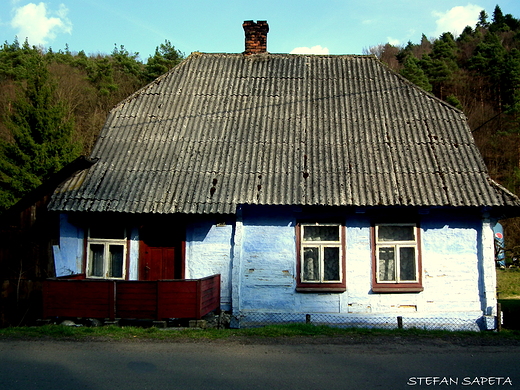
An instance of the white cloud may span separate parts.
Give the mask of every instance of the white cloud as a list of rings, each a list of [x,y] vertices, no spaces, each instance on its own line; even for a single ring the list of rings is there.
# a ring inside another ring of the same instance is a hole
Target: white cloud
[[[308,47],[298,47],[293,49],[290,53],[291,54],[307,54],[324,55],[328,55],[329,53],[329,49],[320,45],[317,45],[310,48]]]
[[[455,35],[460,34],[467,25],[474,27],[477,23],[480,11],[485,8],[478,5],[469,4],[465,6],[456,6],[445,12],[441,12],[433,11],[433,16],[437,18],[436,23],[437,27],[434,33],[435,38],[446,32],[450,32]]]
[[[400,40],[394,38],[388,37],[387,38],[387,42],[393,46],[399,46],[401,42],[400,41]]]
[[[68,10],[62,3],[57,11],[52,13],[48,11],[45,3],[41,2],[37,4],[30,3],[14,9],[14,16],[11,22],[11,26],[17,30],[17,35],[20,41],[24,41],[26,37],[31,45],[42,45],[55,38],[58,33],[71,33],[72,29],[72,24],[67,17]]]

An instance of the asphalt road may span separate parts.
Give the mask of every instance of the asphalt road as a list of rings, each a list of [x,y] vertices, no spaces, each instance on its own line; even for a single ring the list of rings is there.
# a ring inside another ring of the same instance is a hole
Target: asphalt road
[[[24,341],[2,340],[0,344],[0,389],[13,390],[121,389],[128,390],[159,389],[218,389],[235,390],[252,389],[287,390],[328,389],[413,389],[417,388],[482,389],[499,388],[520,389],[520,348],[516,346],[459,346],[441,342],[427,343],[406,343],[388,340],[378,343],[302,343],[224,341],[191,343],[187,342],[154,342],[144,341],[126,342]]]

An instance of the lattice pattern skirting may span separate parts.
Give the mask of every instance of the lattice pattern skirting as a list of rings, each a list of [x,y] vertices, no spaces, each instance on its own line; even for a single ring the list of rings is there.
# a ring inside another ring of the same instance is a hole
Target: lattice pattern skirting
[[[414,328],[432,330],[447,330],[451,331],[464,330],[475,331],[488,330],[492,330],[496,328],[496,317],[492,316],[469,317],[465,318],[457,317],[425,317],[391,316],[358,316],[326,314],[278,313],[259,312],[251,313],[243,313],[233,315],[231,321],[231,327],[238,328],[242,328],[259,327],[268,325],[298,323],[310,323],[316,325],[324,325],[340,327],[381,328],[391,329],[400,328],[407,329]]]

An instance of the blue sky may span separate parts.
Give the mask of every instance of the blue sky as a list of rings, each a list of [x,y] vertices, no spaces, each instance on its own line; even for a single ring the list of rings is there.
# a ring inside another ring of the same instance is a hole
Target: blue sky
[[[520,19],[520,0],[473,0],[469,2],[450,0],[275,0],[148,0],[62,0],[56,1],[0,0],[0,41],[12,42],[16,35],[21,43],[27,38],[30,44],[51,47],[55,50],[65,49],[67,43],[72,52],[83,50],[88,54],[110,53],[115,46],[124,45],[127,50],[140,53],[141,60],[145,61],[158,45],[167,40],[187,55],[195,51],[214,53],[221,52],[236,53],[244,51],[244,36],[242,25],[243,20],[267,20],[269,24],[268,51],[275,53],[304,52],[338,54],[363,54],[363,49],[389,42],[396,45],[404,45],[409,41],[418,43],[423,33],[428,37],[437,37],[444,31],[460,33],[466,25],[474,26],[482,8],[491,16],[496,4],[500,6],[504,14],[510,13]]]

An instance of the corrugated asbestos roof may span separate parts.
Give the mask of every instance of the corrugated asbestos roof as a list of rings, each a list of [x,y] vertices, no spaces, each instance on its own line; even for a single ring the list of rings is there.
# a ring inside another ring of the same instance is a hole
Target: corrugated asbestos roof
[[[320,56],[269,54],[245,56],[241,54],[207,54],[195,53],[171,71],[131,96],[112,110],[91,156],[100,160],[87,171],[62,185],[52,199],[49,209],[64,211],[109,211],[133,213],[234,213],[238,204],[282,205],[427,206],[519,206],[518,198],[491,181],[462,113],[419,89],[370,56]]]

